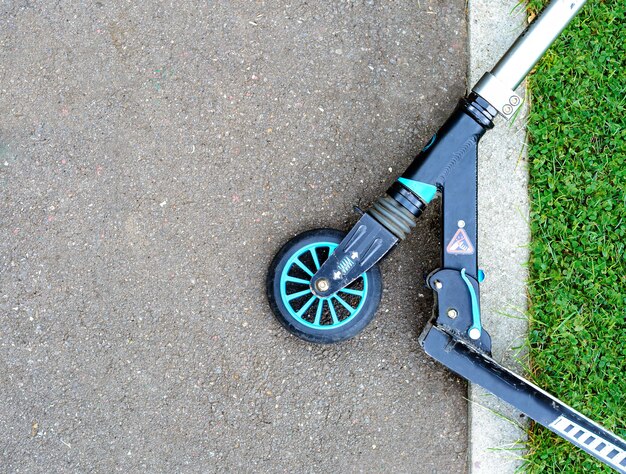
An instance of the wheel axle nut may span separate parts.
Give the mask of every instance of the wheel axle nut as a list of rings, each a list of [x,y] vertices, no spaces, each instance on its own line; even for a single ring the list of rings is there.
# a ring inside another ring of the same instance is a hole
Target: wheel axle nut
[[[447,312],[447,316],[452,319],[455,319],[458,315],[458,314],[457,310],[453,309],[449,309]]]
[[[320,278],[315,282],[315,286],[318,291],[325,292],[329,289],[330,285],[329,286],[329,281],[325,278]]]

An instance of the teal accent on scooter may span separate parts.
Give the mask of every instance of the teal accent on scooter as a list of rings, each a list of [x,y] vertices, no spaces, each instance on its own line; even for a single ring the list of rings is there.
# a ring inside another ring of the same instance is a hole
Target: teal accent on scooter
[[[481,269],[479,269],[478,272],[478,277],[477,279],[479,283],[482,283],[485,279],[485,272]]]
[[[347,288],[343,288],[336,293],[326,298],[321,298],[314,295],[310,287],[310,281],[323,262],[318,254],[321,249],[327,249],[326,255],[332,254],[338,244],[327,242],[316,242],[296,250],[286,263],[280,276],[280,294],[282,302],[292,318],[301,324],[313,329],[322,330],[335,329],[346,324],[356,318],[365,304],[368,294],[368,277],[366,272],[359,277],[363,279],[363,288],[359,290]],[[322,324],[322,317],[325,307],[327,305],[333,322]],[[353,299],[357,299],[357,306],[353,307],[345,301],[340,293],[353,296]],[[302,278],[289,275],[294,266],[299,267],[306,275],[302,275]],[[307,266],[300,258],[310,253],[314,267]],[[337,311],[341,306],[350,314],[341,321]],[[306,320],[305,316],[312,306],[315,310],[315,315],[313,321]],[[300,285],[300,290],[291,290],[288,294],[287,289],[287,283]],[[304,299],[304,303],[300,306],[294,306],[295,301]]]
[[[398,179],[398,183],[399,182],[410,190],[420,198],[426,203],[428,203],[432,201],[436,194],[437,190],[436,186],[416,181],[402,177]]]
[[[434,134],[428,144],[423,148],[422,152],[426,152],[435,142],[437,137],[437,134]]]
[[[471,337],[472,330],[478,330],[478,335],[482,334],[482,329],[481,322],[479,305],[477,296],[474,288],[470,281],[466,275],[466,270],[464,267],[461,271],[461,276],[467,287],[470,294],[471,303],[472,307],[472,326],[468,330],[468,335],[473,339],[478,339],[478,337]]]

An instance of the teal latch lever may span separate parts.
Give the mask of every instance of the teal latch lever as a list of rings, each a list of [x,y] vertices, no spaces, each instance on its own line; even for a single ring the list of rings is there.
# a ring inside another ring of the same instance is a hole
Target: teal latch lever
[[[470,294],[472,309],[472,326],[469,328],[468,333],[469,337],[473,340],[477,340],[480,339],[482,333],[482,329],[480,317],[480,312],[478,300],[475,290],[473,286],[467,277],[465,267],[461,271],[461,276],[468,288]]]

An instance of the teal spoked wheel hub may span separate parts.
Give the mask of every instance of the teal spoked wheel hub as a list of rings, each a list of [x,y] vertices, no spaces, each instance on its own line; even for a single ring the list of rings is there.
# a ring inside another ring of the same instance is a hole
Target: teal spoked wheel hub
[[[374,267],[337,293],[325,298],[317,297],[311,290],[310,286],[312,277],[342,240],[345,234],[334,229],[318,229],[301,234],[290,241],[280,250],[270,266],[267,282],[267,290],[269,302],[276,317],[287,330],[299,337],[310,342],[321,343],[339,342],[354,336],[360,332],[373,318],[381,298],[382,284],[379,268]]]
[[[291,316],[295,318],[308,327],[324,330],[336,328],[348,323],[357,315],[367,300],[367,275],[363,275],[347,288],[342,289],[338,293],[327,298],[321,298],[313,294],[310,288],[311,278],[332,251],[336,248],[338,244],[329,242],[319,242],[305,246],[291,256],[280,275],[280,284],[281,298]]]

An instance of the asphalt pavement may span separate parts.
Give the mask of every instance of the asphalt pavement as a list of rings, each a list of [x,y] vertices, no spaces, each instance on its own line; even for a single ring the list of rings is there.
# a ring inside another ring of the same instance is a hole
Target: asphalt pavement
[[[316,227],[347,229],[357,218],[353,205],[367,206],[387,189],[455,106],[466,87],[467,64],[465,3],[459,0],[303,2],[265,1],[173,2],[32,2],[17,0],[0,4],[0,388],[0,472],[366,472],[463,473],[467,462],[467,385],[428,358],[416,341],[431,312],[433,300],[423,277],[438,265],[438,204],[428,209],[411,236],[382,264],[385,291],[377,318],[358,338],[335,346],[311,346],[286,333],[272,317],[263,291],[267,265],[283,243],[298,233]]]

